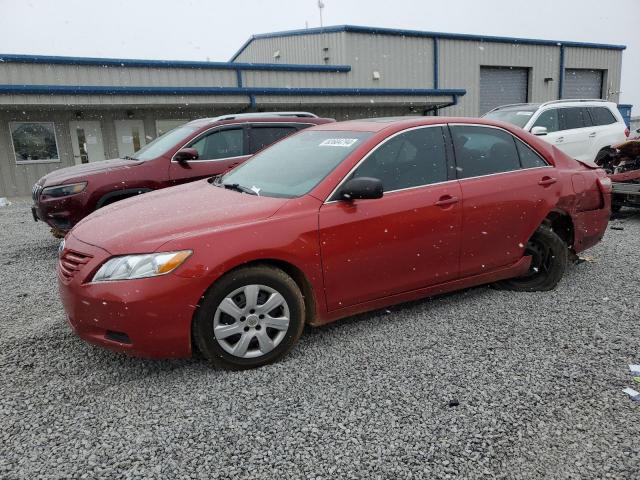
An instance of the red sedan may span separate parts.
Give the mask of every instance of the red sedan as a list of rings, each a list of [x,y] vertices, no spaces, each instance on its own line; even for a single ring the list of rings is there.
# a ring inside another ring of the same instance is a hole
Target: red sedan
[[[61,296],[71,325],[84,340],[112,349],[148,357],[186,357],[196,348],[216,365],[231,368],[254,368],[279,359],[299,340],[304,324],[319,325],[366,310],[487,283],[517,291],[552,290],[563,276],[569,257],[596,244],[604,235],[610,212],[611,184],[604,172],[591,163],[579,162],[533,136],[511,125],[478,119],[423,117],[402,119],[376,119],[325,124],[302,131],[266,149],[226,175],[133,198],[99,210],[75,226],[61,246],[58,274]]]

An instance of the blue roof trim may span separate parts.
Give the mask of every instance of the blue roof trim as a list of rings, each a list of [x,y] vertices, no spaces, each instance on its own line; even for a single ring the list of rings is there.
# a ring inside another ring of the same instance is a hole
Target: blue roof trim
[[[0,85],[0,94],[76,94],[131,95],[161,95],[165,94],[176,95],[269,95],[301,96],[306,95],[318,96],[322,95],[355,96],[461,96],[467,94],[465,89],[405,89],[383,88],[292,88],[272,87],[158,87],[136,86],[86,86],[64,85]]]
[[[554,40],[534,39],[524,38],[463,34],[387,28],[349,25],[339,25],[326,27],[283,31],[253,35],[232,57],[231,61],[235,60],[253,40],[259,39],[296,36],[343,32],[401,36],[433,38],[501,43],[512,43],[530,45],[559,46],[608,49],[613,50],[626,50],[626,45],[618,45],[582,42]]]
[[[0,54],[0,63],[54,64],[73,65],[105,66],[140,67],[171,68],[210,69],[229,70],[265,70],[313,72],[350,72],[351,66],[347,65],[321,65],[287,64],[247,63],[213,62],[169,60],[151,60],[107,58],[79,57],[9,54]]]

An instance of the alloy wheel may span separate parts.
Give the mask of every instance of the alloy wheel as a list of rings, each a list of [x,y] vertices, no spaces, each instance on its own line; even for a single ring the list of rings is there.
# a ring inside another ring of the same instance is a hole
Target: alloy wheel
[[[262,356],[276,348],[286,336],[290,321],[289,307],[283,295],[273,288],[263,285],[251,284],[238,288],[227,295],[219,304],[214,315],[213,330],[216,341],[227,353],[240,358],[254,358]]]

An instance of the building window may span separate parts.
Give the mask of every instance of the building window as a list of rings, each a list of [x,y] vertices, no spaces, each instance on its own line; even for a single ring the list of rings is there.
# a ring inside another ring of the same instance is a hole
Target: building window
[[[60,162],[54,124],[53,122],[9,122],[10,129],[15,156],[16,163],[35,163]]]

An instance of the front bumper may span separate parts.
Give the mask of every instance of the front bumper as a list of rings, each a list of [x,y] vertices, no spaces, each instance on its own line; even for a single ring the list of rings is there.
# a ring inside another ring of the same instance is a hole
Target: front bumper
[[[66,232],[70,230],[77,223],[88,214],[87,209],[87,196],[86,191],[78,194],[64,197],[51,197],[35,196],[31,211],[34,221],[41,221],[58,230]]]
[[[163,276],[143,279],[95,283],[87,283],[103,262],[111,256],[106,251],[80,241],[71,234],[67,238],[57,270],[60,296],[70,324],[78,336],[90,343],[123,353],[150,358],[179,358],[191,356],[191,321],[203,291],[197,279],[185,278],[170,274]],[[84,258],[76,271],[69,267],[73,262],[63,263],[69,258],[75,259]]]

